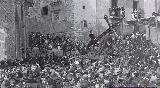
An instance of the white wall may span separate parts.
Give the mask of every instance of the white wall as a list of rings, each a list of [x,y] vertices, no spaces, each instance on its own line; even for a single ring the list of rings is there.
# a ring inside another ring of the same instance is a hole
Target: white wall
[[[153,12],[155,12],[155,0],[144,0],[144,7],[145,17],[151,17]]]
[[[96,22],[96,12],[92,6],[91,5],[89,1],[87,0],[74,0],[74,11],[73,9],[74,17],[74,27],[77,29],[81,28],[82,30],[83,28],[81,21],[86,20],[87,20],[87,24],[89,29],[90,27],[93,28],[95,26]],[[82,8],[84,4],[85,8],[85,9]]]
[[[107,27],[109,26],[105,24],[107,24],[105,20],[104,19],[104,15],[108,15],[109,17],[109,9],[111,5],[111,0],[97,0],[96,5],[97,8],[96,11],[97,20],[102,24],[102,26]]]
[[[160,0],[157,0],[157,9],[160,14]]]
[[[2,39],[4,40],[0,40],[0,62],[2,58],[3,61],[3,58],[7,58],[7,56],[5,54],[6,49],[5,46],[6,40],[5,42],[6,34],[4,30],[4,28],[0,28],[0,35],[1,39]]]
[[[123,0],[125,1],[124,5],[125,11],[126,20],[131,20],[131,14],[133,11],[133,0]]]
[[[111,6],[111,0],[96,0],[96,26],[98,33],[98,35],[102,33],[102,32],[108,28],[108,25],[104,19],[104,15],[105,15],[109,16],[109,9]]]

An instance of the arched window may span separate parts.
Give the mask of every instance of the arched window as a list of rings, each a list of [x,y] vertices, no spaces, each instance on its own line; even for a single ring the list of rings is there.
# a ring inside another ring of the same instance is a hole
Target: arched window
[[[44,6],[46,7],[42,7],[42,11],[41,14],[44,15],[48,15],[48,10],[49,12],[48,6]]]

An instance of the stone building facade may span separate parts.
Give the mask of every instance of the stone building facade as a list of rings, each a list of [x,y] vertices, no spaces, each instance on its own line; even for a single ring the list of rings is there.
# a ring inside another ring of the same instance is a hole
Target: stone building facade
[[[72,0],[54,0],[56,1],[52,0],[40,0],[36,2],[36,0],[35,0],[34,5],[34,6],[29,8],[28,13],[29,11],[29,16],[27,16],[25,21],[26,23],[27,30],[31,32],[31,31],[34,32],[40,32],[45,34],[50,33],[61,32],[68,31],[70,27],[71,27],[73,22],[72,17],[73,17],[71,11],[72,13]],[[42,14],[43,12],[43,8],[49,9],[48,10],[48,11],[46,15]]]
[[[16,38],[16,57],[19,58],[26,55],[23,55],[23,52],[26,52],[26,48],[27,48],[29,44],[28,41],[28,34],[31,32],[39,32],[43,34],[50,34],[54,33],[63,32],[72,31],[71,27],[73,26],[73,16],[72,11],[73,7],[72,0],[16,0],[15,4],[15,18]]]
[[[104,18],[104,15],[109,15],[109,8],[113,6],[111,5],[115,3],[112,2],[118,2],[116,3],[118,7],[124,7],[125,9],[125,17],[123,25],[123,33],[129,33],[133,31],[133,27],[129,26],[131,25],[126,24],[126,21],[128,21],[132,20],[132,15],[131,15],[134,10],[135,9],[140,10],[142,13],[144,18],[146,18],[151,17],[153,12],[155,12],[160,11],[159,8],[159,4],[157,3],[160,3],[160,0],[97,0],[97,8],[96,13],[97,11],[97,18],[96,16],[97,22],[97,29],[101,29],[100,32],[104,31],[107,27],[108,29],[108,26],[103,18]],[[142,31],[145,29],[143,25],[142,25],[140,29],[144,29]]]
[[[76,34],[81,36],[84,35],[88,35],[89,30],[94,30],[95,32],[96,16],[96,11],[93,10],[89,4],[88,0],[50,0],[35,0],[35,4],[33,7],[29,8],[28,12],[29,16],[26,16],[25,19],[26,28],[28,32],[40,32],[45,34],[49,33],[64,32],[73,32],[76,36]],[[47,6],[48,10],[48,14],[46,15],[42,15],[42,8],[44,7]],[[56,2],[60,2],[59,4],[55,5]],[[80,32],[79,30],[80,28]],[[84,36],[83,38],[85,38]],[[81,37],[80,39],[82,39]]]
[[[96,12],[91,5],[89,1],[90,0],[75,0],[73,1],[74,7],[73,13],[74,15],[74,29],[76,33],[75,33],[79,39],[86,40],[90,39],[88,37],[88,35],[90,30],[94,30],[93,31],[95,35],[97,33],[96,26]]]
[[[157,0],[97,0],[97,5],[96,3],[97,7],[97,11],[96,9],[97,15],[97,19],[102,21],[102,20],[104,16],[105,15],[109,15],[109,9],[112,5],[113,2],[117,2],[117,6],[120,7],[124,7],[125,9],[125,16],[126,20],[130,20],[132,19],[131,14],[132,13],[134,9],[141,10],[144,12],[144,17],[151,17],[152,11],[153,13],[156,9],[155,6],[156,8],[155,4],[156,5],[155,3],[159,1]]]
[[[15,11],[14,0],[0,0],[0,39],[1,37],[0,48],[1,52],[0,56],[0,60],[5,59],[3,58],[11,59],[15,58],[15,48],[16,50],[15,45],[16,45],[15,42],[15,13],[14,15]]]

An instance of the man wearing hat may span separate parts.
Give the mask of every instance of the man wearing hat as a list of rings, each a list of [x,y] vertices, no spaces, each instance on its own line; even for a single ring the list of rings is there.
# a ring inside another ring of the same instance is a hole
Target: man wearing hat
[[[95,36],[92,31],[91,29],[90,32],[89,36],[91,40],[88,44],[87,47],[87,51],[89,49],[91,45],[93,45],[93,49],[96,41],[95,40]]]

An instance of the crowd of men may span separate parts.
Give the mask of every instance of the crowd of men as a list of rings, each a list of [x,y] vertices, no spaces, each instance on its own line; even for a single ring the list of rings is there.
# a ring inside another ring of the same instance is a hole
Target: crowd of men
[[[83,55],[72,53],[73,55],[69,57],[64,55],[62,59],[56,64],[56,59],[50,59],[48,62],[45,56],[43,64],[37,61],[43,59],[34,60],[36,61],[30,61],[33,63],[24,64],[20,64],[16,66],[7,66],[3,69],[1,69],[1,88],[7,88],[5,87],[16,88],[29,88],[29,86],[33,86],[30,88],[36,88],[34,87],[42,88],[47,86],[50,88],[73,88],[71,87],[78,88],[106,88],[115,86],[118,87],[122,86],[123,87],[128,86],[137,87],[137,86],[141,87],[150,86],[154,87],[155,86],[159,86],[160,82],[160,78],[159,57],[160,57],[159,48],[149,41],[145,39],[145,35],[140,33],[132,33],[132,34],[125,36],[122,40],[121,36],[114,36],[114,33],[111,38],[112,42],[108,42],[109,41],[105,39],[100,42],[104,42],[102,47],[101,45],[99,49],[102,53],[97,55],[97,51],[92,51],[87,54]],[[60,63],[65,64],[61,62],[64,62],[68,65],[60,65]],[[109,51],[115,54],[114,55],[108,54]],[[109,45],[108,43],[113,43]],[[110,45],[113,47],[108,47]],[[31,85],[35,83],[35,85]]]

